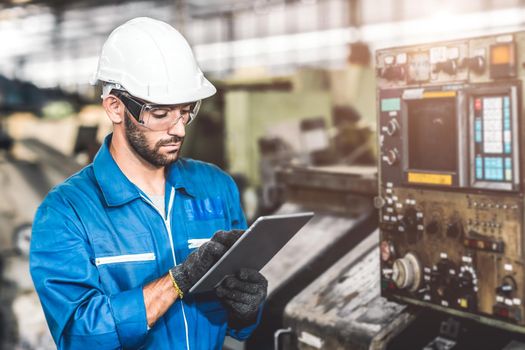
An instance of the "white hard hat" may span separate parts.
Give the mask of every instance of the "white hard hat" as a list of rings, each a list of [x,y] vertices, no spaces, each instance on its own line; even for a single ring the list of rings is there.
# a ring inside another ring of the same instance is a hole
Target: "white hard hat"
[[[211,96],[216,93],[216,88],[205,78],[196,61],[188,42],[178,31],[168,24],[160,21],[145,17],[139,17],[131,20],[116,28],[110,35],[104,44],[100,57],[97,70],[91,84],[102,82],[121,87],[132,95],[152,103],[161,104],[176,104],[197,101]]]

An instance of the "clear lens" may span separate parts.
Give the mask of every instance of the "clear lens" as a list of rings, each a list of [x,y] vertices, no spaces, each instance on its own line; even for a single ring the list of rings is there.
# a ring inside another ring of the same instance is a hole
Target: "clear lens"
[[[184,125],[188,125],[196,116],[200,108],[201,102],[200,100],[192,103],[170,106],[145,103],[131,96],[125,92],[117,91],[112,92],[121,100],[135,119],[145,127],[155,131],[161,131],[170,129],[174,125],[181,121]]]
[[[142,109],[140,114],[139,121],[146,127],[152,130],[167,130],[180,121],[184,125],[188,125],[195,117],[200,106],[200,101],[192,103],[174,106],[164,106],[145,104]]]

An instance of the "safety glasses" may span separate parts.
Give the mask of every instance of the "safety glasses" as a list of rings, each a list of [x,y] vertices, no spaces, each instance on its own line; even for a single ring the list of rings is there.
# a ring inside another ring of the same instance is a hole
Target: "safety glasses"
[[[199,110],[201,102],[200,100],[195,102],[177,105],[163,105],[147,103],[130,95],[129,93],[113,89],[111,93],[121,100],[128,111],[140,124],[149,129],[155,131],[163,131],[169,129],[180,121],[186,126],[195,118]]]

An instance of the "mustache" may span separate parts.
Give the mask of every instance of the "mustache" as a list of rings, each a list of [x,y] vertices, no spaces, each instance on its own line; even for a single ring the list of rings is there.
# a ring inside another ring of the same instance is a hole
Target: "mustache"
[[[174,136],[169,139],[161,140],[157,143],[156,147],[160,147],[166,145],[176,143],[182,143],[184,139],[184,137]]]

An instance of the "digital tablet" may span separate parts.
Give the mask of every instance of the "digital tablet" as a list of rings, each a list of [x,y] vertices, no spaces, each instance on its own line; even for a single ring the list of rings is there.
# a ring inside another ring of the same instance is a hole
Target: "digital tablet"
[[[190,290],[190,293],[201,293],[213,290],[222,280],[225,276],[234,274],[242,268],[248,268],[258,270],[262,269],[281,248],[314,216],[314,212],[303,212],[305,213],[264,216],[258,218],[243,234],[235,243]]]

